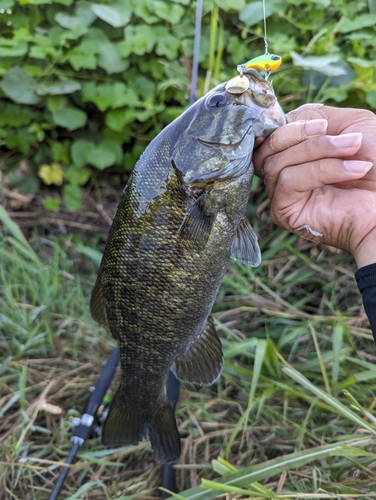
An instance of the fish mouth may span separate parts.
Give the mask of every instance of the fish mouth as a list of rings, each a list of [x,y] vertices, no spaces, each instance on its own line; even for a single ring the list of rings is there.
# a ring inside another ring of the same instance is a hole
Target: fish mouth
[[[244,72],[243,77],[248,79],[249,83],[249,88],[242,93],[236,96],[236,100],[238,104],[242,104],[252,109],[260,111],[264,119],[268,119],[275,123],[274,127],[276,128],[287,123],[286,117],[276,97],[271,83],[262,78],[257,72],[256,70],[250,69]],[[272,128],[274,123],[269,123]],[[265,137],[265,134],[260,135]]]

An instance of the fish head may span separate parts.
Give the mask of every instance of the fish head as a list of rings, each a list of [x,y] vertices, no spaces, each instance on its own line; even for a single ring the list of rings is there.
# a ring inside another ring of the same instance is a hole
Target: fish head
[[[216,87],[190,107],[174,124],[171,157],[177,169],[181,172],[184,183],[188,185],[195,185],[204,184],[219,180],[233,179],[244,174],[252,165],[252,158],[255,138],[267,136],[280,126],[286,123],[286,118],[278,102],[271,84],[265,80],[254,70],[245,70],[244,74]]]

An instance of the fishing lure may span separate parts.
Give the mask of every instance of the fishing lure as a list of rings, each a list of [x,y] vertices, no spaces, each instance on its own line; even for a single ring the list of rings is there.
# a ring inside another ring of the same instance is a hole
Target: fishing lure
[[[262,70],[266,72],[267,76],[269,76],[270,72],[278,69],[282,62],[281,56],[274,54],[265,53],[265,54],[256,57],[250,60],[244,64],[238,65],[237,69],[241,76],[242,76],[245,70],[250,69],[257,69]]]
[[[259,69],[265,71],[274,71],[279,68],[282,62],[282,58],[278,55],[266,53],[262,55],[254,58],[244,64],[244,69]]]

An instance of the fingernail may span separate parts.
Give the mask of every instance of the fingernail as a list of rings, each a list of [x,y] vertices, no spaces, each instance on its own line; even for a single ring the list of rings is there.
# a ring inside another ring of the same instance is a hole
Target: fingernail
[[[362,133],[352,133],[348,134],[344,134],[336,136],[330,137],[330,141],[335,147],[340,148],[344,148],[355,147],[359,145],[362,139]]]
[[[313,120],[307,121],[304,128],[307,136],[308,137],[325,134],[327,130],[328,124],[327,120],[323,119],[317,119]]]
[[[364,174],[370,170],[372,168],[373,164],[372,162],[360,161],[352,160],[348,160],[343,162],[344,168],[350,172],[356,173],[360,173],[364,172]]]

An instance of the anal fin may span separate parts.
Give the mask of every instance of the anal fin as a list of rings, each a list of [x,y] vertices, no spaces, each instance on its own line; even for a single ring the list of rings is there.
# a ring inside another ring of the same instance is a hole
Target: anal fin
[[[261,262],[261,252],[258,243],[258,239],[250,223],[245,216],[241,221],[236,231],[231,250],[231,257],[242,262],[243,263],[250,266],[255,267],[259,266]]]
[[[185,355],[177,359],[173,370],[178,378],[184,381],[194,383],[200,385],[211,385],[217,380],[221,373],[223,366],[223,353],[221,343],[215,328],[213,317],[209,315],[206,325],[202,333],[195,343],[190,348]]]

